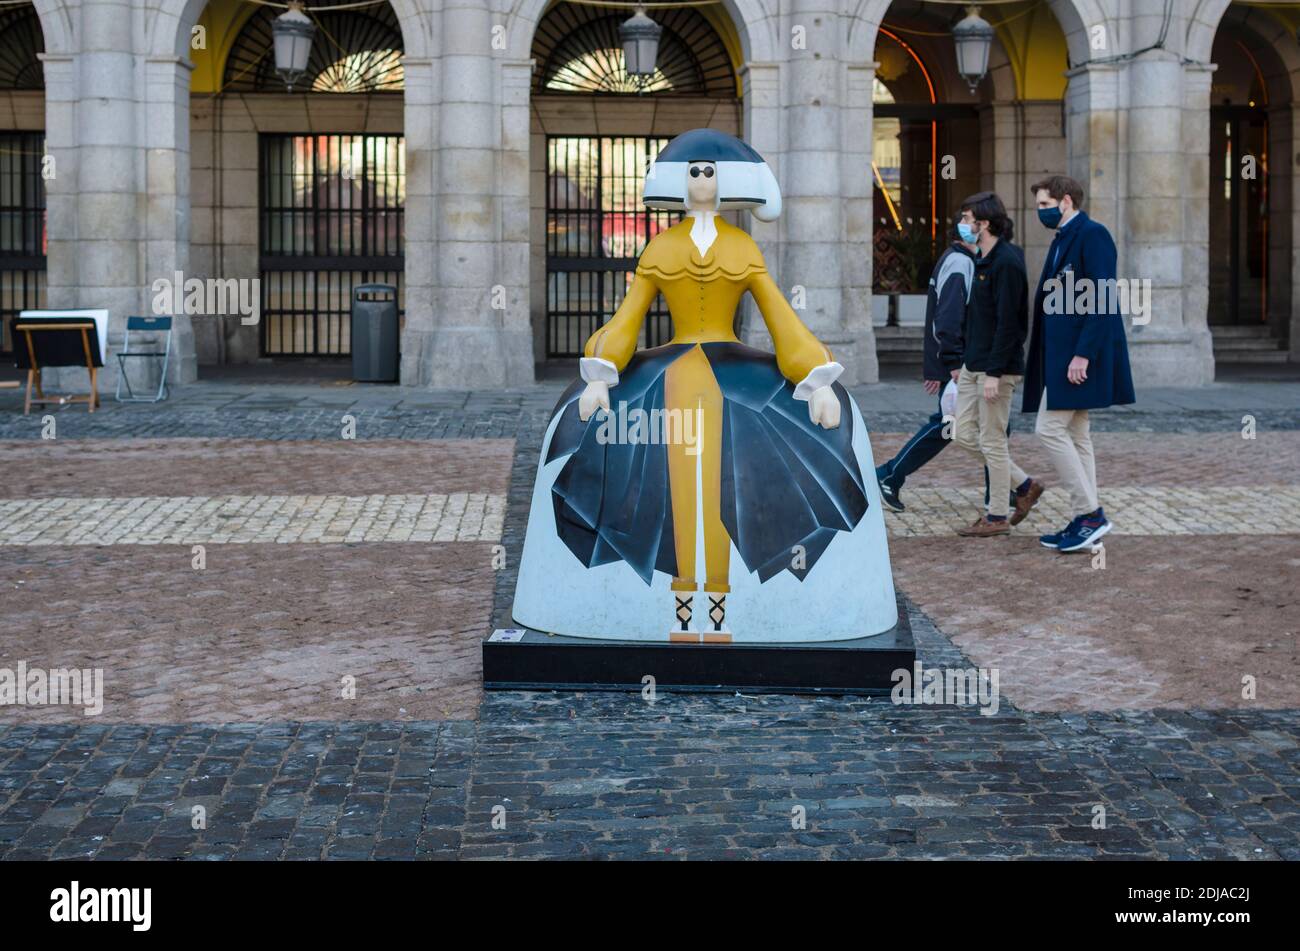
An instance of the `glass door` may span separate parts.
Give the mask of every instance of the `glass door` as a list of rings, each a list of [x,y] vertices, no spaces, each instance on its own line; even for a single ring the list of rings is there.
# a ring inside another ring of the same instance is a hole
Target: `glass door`
[[[1211,152],[1209,272],[1209,323],[1218,325],[1267,323],[1268,316],[1268,119],[1262,110],[1246,106],[1218,106],[1211,109]]]
[[[670,140],[665,137],[551,136],[547,141],[546,218],[546,344],[548,357],[578,357],[587,338],[615,312],[631,284],[638,256],[652,237],[681,218],[677,212],[647,210],[641,205],[643,179],[650,162]],[[648,313],[643,332],[643,346],[654,347],[666,343],[672,334],[671,321],[661,296]]]
[[[0,353],[12,353],[11,323],[23,309],[43,309],[46,305],[46,218],[44,181],[41,174],[45,145],[43,132],[0,132]]]
[[[342,356],[350,353],[350,321],[352,288],[361,283],[379,282],[397,286],[399,315],[403,313],[405,166],[404,138],[399,135],[351,134],[307,135],[264,134],[261,139],[261,257],[263,353],[268,356]]]

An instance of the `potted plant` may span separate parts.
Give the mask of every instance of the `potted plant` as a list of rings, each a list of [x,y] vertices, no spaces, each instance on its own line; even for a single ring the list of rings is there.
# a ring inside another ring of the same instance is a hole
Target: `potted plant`
[[[880,293],[897,295],[897,323],[902,326],[920,326],[924,324],[926,301],[926,288],[934,258],[934,244],[927,224],[883,231],[877,244],[875,289]]]

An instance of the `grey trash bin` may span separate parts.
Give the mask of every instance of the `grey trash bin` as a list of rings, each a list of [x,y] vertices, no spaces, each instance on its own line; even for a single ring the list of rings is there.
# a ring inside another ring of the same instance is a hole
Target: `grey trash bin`
[[[354,288],[351,315],[352,376],[354,380],[364,382],[395,382],[398,377],[398,346],[399,328],[396,287],[386,284],[361,284]]]

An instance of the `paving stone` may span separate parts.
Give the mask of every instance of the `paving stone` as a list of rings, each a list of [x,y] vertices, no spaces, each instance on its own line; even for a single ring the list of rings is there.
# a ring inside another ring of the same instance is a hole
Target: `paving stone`
[[[0,858],[245,860],[554,858],[676,860],[929,858],[1300,859],[1300,710],[1263,708],[1039,709],[1007,694],[996,717],[955,706],[897,707],[883,699],[663,695],[652,709],[624,694],[479,693],[472,667],[453,703],[344,710],[308,720],[272,695],[256,717],[179,715],[177,706],[159,706],[136,722],[96,723],[76,712],[64,722],[0,722]],[[425,585],[479,550],[454,540],[462,530],[519,552],[543,428],[560,387],[548,385],[481,398],[471,394],[416,394],[353,410],[361,438],[345,447],[338,438],[339,409],[299,399],[203,406],[187,401],[58,417],[58,443],[42,446],[30,418],[0,416],[0,437],[15,460],[58,452],[61,472],[43,482],[39,465],[22,461],[0,492],[0,549],[22,559],[86,557],[86,579],[120,586],[122,557],[158,576],[168,540],[201,538],[250,552],[269,550],[300,579],[319,569],[323,552],[349,568],[371,563],[380,592]],[[1300,410],[1259,410],[1259,440],[1242,445],[1239,414],[1207,406],[1182,412],[1120,411],[1096,415],[1093,428],[1107,463],[1106,505],[1133,543],[1227,531],[1251,545],[1285,544],[1299,529]],[[910,516],[886,520],[898,544],[937,545],[952,516],[979,503],[962,459],[948,452],[907,493]],[[958,625],[905,598],[919,652],[928,666],[972,667],[973,642],[951,636]],[[516,566],[513,558],[487,581],[465,618],[471,655],[482,630],[508,624]],[[901,444],[922,416],[874,408],[879,390],[857,390],[878,456]],[[459,552],[406,573],[384,574],[374,551]],[[127,458],[168,468],[166,498],[128,474]],[[163,613],[233,628],[216,597],[195,613],[192,600]],[[282,604],[241,604],[259,633],[280,628]],[[1043,464],[1032,439],[1018,420],[1012,450],[1029,466]],[[1063,515],[1061,494],[1052,489],[1024,531]],[[227,653],[201,661],[207,675],[238,663]],[[404,656],[428,648],[424,617],[417,640],[399,645]],[[245,555],[247,576],[264,584],[266,565]],[[189,810],[198,803],[208,811],[206,828],[192,829]],[[105,500],[87,497],[86,484],[112,487]],[[1107,828],[1091,828],[1094,806],[1106,808]],[[504,805],[506,829],[493,828],[493,807]],[[1212,526],[1196,511],[1209,507],[1222,515]]]

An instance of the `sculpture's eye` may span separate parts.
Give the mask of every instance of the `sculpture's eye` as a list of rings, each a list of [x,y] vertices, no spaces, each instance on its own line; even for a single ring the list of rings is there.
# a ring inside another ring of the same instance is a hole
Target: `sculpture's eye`
[[[690,175],[694,178],[698,178],[702,174],[707,178],[712,178],[714,174],[714,168],[711,166],[691,166],[689,170]]]

